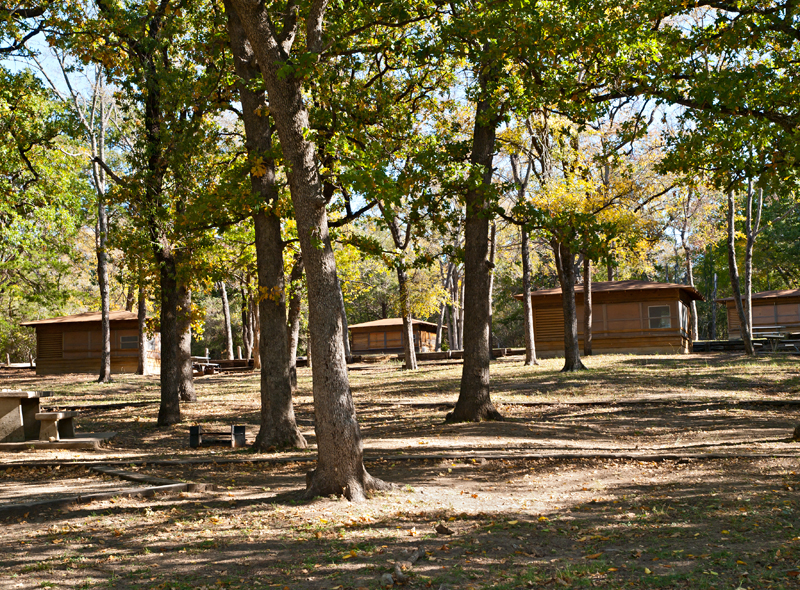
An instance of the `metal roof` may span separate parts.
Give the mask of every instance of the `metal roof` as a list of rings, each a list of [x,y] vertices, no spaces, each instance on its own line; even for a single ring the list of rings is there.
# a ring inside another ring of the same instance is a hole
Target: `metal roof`
[[[100,322],[102,318],[101,312],[86,312],[86,313],[25,322],[21,323],[22,326],[35,326],[55,324],[83,323]],[[119,311],[111,311],[109,315],[111,321],[138,320],[138,315],[135,313],[121,310]]]
[[[800,297],[800,289],[791,289],[789,290],[774,290],[758,292],[751,295],[752,299],[774,299],[794,297]],[[734,301],[734,296],[715,300],[718,302]],[[741,299],[744,299],[743,294]]]
[[[593,281],[591,289],[592,293],[605,292],[631,292],[649,290],[681,289],[688,293],[693,299],[700,300],[704,300],[703,296],[693,287],[688,285],[669,283],[663,283],[635,280],[629,280],[625,281]],[[545,289],[530,292],[532,297],[539,297],[551,295],[561,295],[563,289],[559,288]],[[579,283],[575,285],[575,293],[583,293],[583,284]],[[515,298],[521,300],[523,294],[516,294]]]

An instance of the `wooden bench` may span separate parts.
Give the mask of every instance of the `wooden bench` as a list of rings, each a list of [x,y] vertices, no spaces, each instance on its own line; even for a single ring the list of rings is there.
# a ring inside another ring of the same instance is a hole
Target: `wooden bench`
[[[74,419],[78,412],[73,411],[55,411],[53,412],[44,412],[36,413],[35,418],[40,422],[39,441],[59,440],[63,438],[75,438]]]
[[[246,427],[243,425],[231,425],[230,431],[214,432],[205,431],[201,425],[190,426],[189,441],[191,448],[197,448],[204,444],[225,444],[229,443],[232,448],[244,447],[246,444]],[[210,440],[204,440],[204,436],[215,437]]]

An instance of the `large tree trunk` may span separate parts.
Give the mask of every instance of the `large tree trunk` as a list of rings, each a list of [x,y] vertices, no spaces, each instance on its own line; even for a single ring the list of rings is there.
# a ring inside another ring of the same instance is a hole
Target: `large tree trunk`
[[[577,313],[575,297],[575,256],[566,246],[554,238],[551,242],[560,284],[562,288],[562,304],[564,319],[565,364],[561,372],[571,372],[585,369],[580,357],[580,345],[577,330]]]
[[[220,280],[219,285],[221,293],[223,317],[224,323],[223,327],[225,335],[225,351],[223,357],[229,360],[234,360],[234,349],[231,320],[230,309],[225,282]]]
[[[403,322],[402,333],[405,362],[404,368],[408,370],[415,370],[418,368],[416,356],[415,344],[413,334],[413,319],[411,315],[409,303],[409,296],[406,271],[401,265],[396,266],[401,302],[401,313]]]
[[[289,357],[288,334],[285,305],[285,288],[282,259],[282,246],[280,218],[262,211],[255,215],[259,291],[276,294],[274,297],[262,297],[259,303],[260,326],[261,380],[261,426],[254,445],[255,449],[261,451],[289,448],[306,448],[307,442],[297,427],[293,407]]]
[[[302,278],[303,268],[302,258],[299,252],[295,256],[294,262],[290,274],[288,319],[289,337],[288,349],[289,353],[289,366],[291,390],[293,392],[297,390],[297,368],[296,364],[300,330],[300,318],[302,302],[302,288],[300,282]]]
[[[236,72],[246,82],[239,85],[248,154],[262,158],[266,170],[262,176],[251,175],[251,188],[266,208],[257,212],[254,217],[259,294],[268,293],[268,297],[260,296],[258,301],[261,411],[261,425],[253,447],[262,451],[289,447],[306,448],[307,442],[297,427],[292,402],[292,385],[290,373],[290,350],[285,305],[285,284],[283,270],[283,247],[280,218],[272,210],[279,196],[276,184],[275,164],[271,155],[273,130],[268,118],[259,115],[266,107],[266,97],[264,91],[252,91],[246,83],[258,80],[260,76],[254,53],[235,10],[227,0],[225,6],[228,17],[228,27]]]
[[[147,353],[145,324],[146,320],[146,306],[144,281],[141,275],[138,280],[138,298],[137,317],[138,339],[138,356],[137,375],[144,375],[147,369],[146,365]]]
[[[592,315],[593,311],[592,302],[592,263],[588,256],[584,254],[584,316],[583,320],[584,326],[584,356],[592,356]]]
[[[106,205],[103,195],[98,194],[97,250],[97,269],[101,303],[101,347],[100,370],[98,382],[111,382],[110,302],[107,248],[108,225]]]
[[[465,198],[466,210],[465,234],[464,305],[463,366],[460,393],[454,410],[447,415],[447,421],[459,422],[503,419],[490,400],[490,374],[491,268],[489,257],[490,193],[493,170],[492,166],[496,135],[496,127],[500,119],[492,110],[492,106],[486,98],[477,103],[471,159],[472,167],[482,167],[482,183],[478,186],[472,186],[467,190]]]
[[[267,5],[246,0],[233,0],[233,4],[240,17],[256,55],[268,92],[271,112],[275,120],[284,159],[291,172],[288,178],[307,279],[311,340],[313,387],[318,457],[316,469],[308,473],[306,497],[342,495],[353,501],[364,499],[370,489],[387,489],[387,485],[369,475],[363,464],[363,444],[350,389],[344,352],[341,314],[330,312],[339,308],[335,257],[331,246],[325,201],[318,172],[315,146],[307,137],[310,122],[304,100],[301,79],[294,76],[294,70],[285,67],[290,46],[281,46],[271,31],[271,23],[279,16],[268,12]],[[320,49],[325,2],[314,2],[308,16],[306,40],[312,54]]]
[[[536,356],[534,327],[533,308],[531,298],[531,270],[528,231],[522,226],[521,231],[522,282],[524,321],[524,327],[525,345],[526,351],[524,365],[530,366],[539,364]]]
[[[699,339],[699,328],[698,315],[696,301],[692,300],[690,304],[691,320],[691,337],[693,341]],[[694,287],[693,263],[692,263],[690,251],[685,248],[686,256],[686,268],[689,286]]]
[[[750,319],[745,310],[742,299],[739,276],[736,258],[735,241],[735,204],[733,190],[728,190],[728,209],[727,213],[728,231],[727,240],[729,269],[731,284],[733,295],[740,321],[740,330],[745,349],[747,355],[753,356],[755,352],[752,340]]]
[[[179,383],[179,350],[178,317],[179,299],[175,260],[169,251],[159,248],[156,252],[156,256],[160,269],[161,304],[160,317],[161,351],[161,398],[157,425],[165,426],[181,422]]]
[[[178,339],[179,345],[178,379],[179,397],[182,402],[193,402],[197,401],[193,380],[193,376],[191,356],[191,289],[185,282],[181,281],[178,290]]]

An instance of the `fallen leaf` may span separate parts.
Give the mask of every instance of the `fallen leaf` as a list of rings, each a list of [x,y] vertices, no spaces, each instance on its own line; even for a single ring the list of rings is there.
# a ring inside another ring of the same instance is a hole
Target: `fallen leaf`
[[[448,528],[448,527],[441,523],[440,523],[436,525],[435,530],[438,534],[445,535],[450,535],[454,534],[454,531]]]
[[[645,574],[652,574],[652,572],[649,568],[645,567],[644,570]]]
[[[597,553],[584,556],[585,559],[596,559],[602,556],[602,552],[598,553]]]

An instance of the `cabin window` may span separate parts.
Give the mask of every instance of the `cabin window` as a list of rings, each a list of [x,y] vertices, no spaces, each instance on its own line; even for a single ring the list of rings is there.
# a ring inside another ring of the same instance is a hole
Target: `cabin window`
[[[652,306],[648,307],[649,325],[650,329],[667,328],[671,328],[670,310],[670,306],[665,305],[663,306]]]
[[[138,336],[120,336],[120,348],[124,350],[129,349],[138,349]]]

